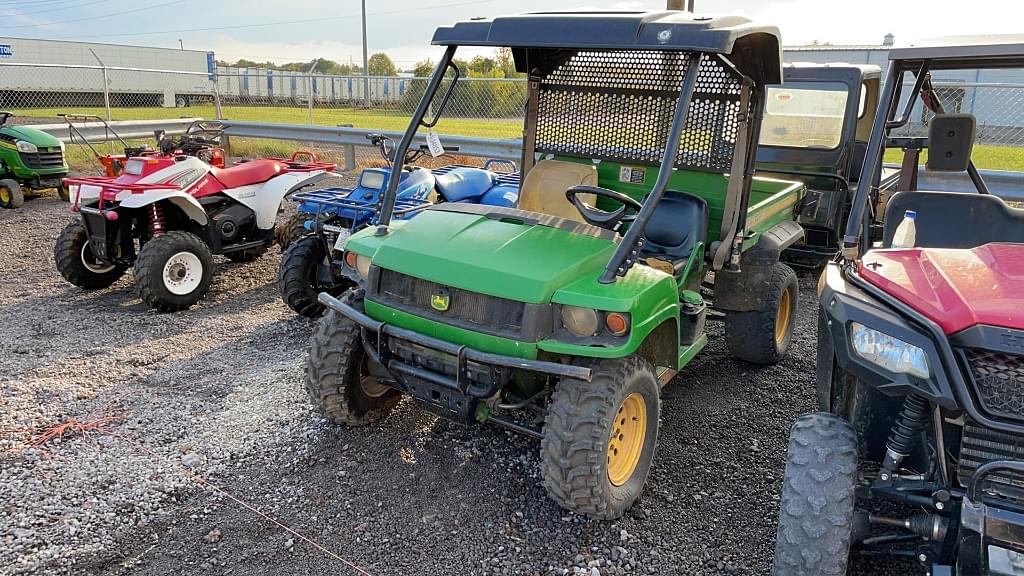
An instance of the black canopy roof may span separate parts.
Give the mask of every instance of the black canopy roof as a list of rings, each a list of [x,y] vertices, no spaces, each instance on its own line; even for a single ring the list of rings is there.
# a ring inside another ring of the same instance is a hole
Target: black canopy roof
[[[761,25],[739,16],[702,16],[680,11],[660,11],[656,12],[540,12],[465,21],[436,29],[431,44],[451,46],[489,46],[528,49],[535,54],[546,49],[563,53],[567,50],[636,50],[706,52],[726,55],[740,71],[760,83],[781,83],[782,51],[777,27]],[[513,50],[517,55],[526,54],[526,50]],[[524,65],[517,56],[517,66]]]
[[[930,69],[997,68],[1011,68],[1024,67],[1024,35],[1016,34],[1002,35],[954,36],[929,40],[917,46],[891,49],[888,54],[890,61],[904,61],[911,64],[925,60],[931,60]]]

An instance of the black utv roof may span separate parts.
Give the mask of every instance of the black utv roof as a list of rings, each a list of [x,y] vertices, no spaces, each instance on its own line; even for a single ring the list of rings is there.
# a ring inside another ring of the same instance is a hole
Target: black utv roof
[[[1024,67],[1024,35],[1009,34],[1007,35],[955,36],[930,40],[918,46],[891,49],[888,55],[890,61],[901,61],[911,63],[929,60],[931,69],[995,68],[1009,68]]]
[[[760,83],[777,83],[781,81],[782,55],[778,27],[757,24],[740,16],[703,16],[681,11],[635,12],[538,12],[459,22],[436,30],[431,43],[435,45],[512,47],[517,55],[530,51],[534,55],[541,51],[555,52],[593,50],[668,51],[716,53],[726,55],[738,69]],[[522,64],[517,56],[517,67]]]

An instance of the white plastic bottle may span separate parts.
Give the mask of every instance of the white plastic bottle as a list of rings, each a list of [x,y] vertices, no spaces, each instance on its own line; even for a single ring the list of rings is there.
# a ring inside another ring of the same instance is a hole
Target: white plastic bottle
[[[912,248],[915,246],[916,234],[916,211],[907,210],[902,221],[898,226],[893,236],[891,244],[892,248]]]

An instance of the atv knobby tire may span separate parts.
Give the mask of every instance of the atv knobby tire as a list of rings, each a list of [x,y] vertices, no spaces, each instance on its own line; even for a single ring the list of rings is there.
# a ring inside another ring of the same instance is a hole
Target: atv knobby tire
[[[222,253],[225,257],[233,262],[240,263],[245,263],[253,261],[257,259],[267,252],[270,246],[265,244],[260,246],[240,251]]]
[[[772,576],[845,576],[849,559],[854,520],[855,490],[858,456],[855,432],[845,420],[826,413],[811,413],[798,416],[791,430],[779,515],[779,523]]]
[[[213,278],[213,259],[209,248],[197,235],[182,231],[170,231],[148,240],[140,251],[133,270],[138,295],[147,306],[162,312],[172,312],[186,309],[200,300],[208,290]]]
[[[776,263],[773,267],[764,308],[760,310],[740,312],[728,311],[725,318],[725,333],[727,346],[731,354],[739,359],[758,364],[773,364],[782,359],[790,346],[795,325],[799,291],[796,273],[788,266],[782,263]],[[777,325],[779,321],[784,322],[781,333],[777,335]]]
[[[310,215],[302,212],[297,212],[288,216],[284,222],[277,225],[274,230],[275,240],[283,252],[293,243],[310,232],[304,226],[306,220],[310,219]]]
[[[329,311],[318,322],[313,332],[306,362],[306,388],[313,402],[321,413],[333,423],[351,426],[366,425],[380,420],[389,414],[402,397],[399,391],[379,383],[367,373],[367,358],[363,349],[359,325],[334,311]]]
[[[591,383],[575,379],[563,379],[558,382],[550,401],[542,433],[541,454],[543,483],[549,496],[565,509],[597,519],[607,520],[621,517],[640,495],[649,473],[656,447],[660,412],[659,388],[655,372],[648,362],[637,356],[604,360],[594,365]],[[613,483],[609,471],[611,435],[627,399],[635,395],[641,396],[645,410],[643,438],[638,460],[627,478],[618,485]]]
[[[18,208],[22,206],[24,202],[24,193],[19,183],[12,179],[2,179],[0,182],[0,207],[7,208]]]
[[[323,314],[325,306],[318,301],[319,292],[327,292],[335,296],[355,285],[343,278],[336,279],[334,285],[324,286],[317,280],[321,266],[330,266],[325,261],[327,257],[326,249],[322,240],[314,235],[308,235],[294,243],[287,249],[279,265],[277,280],[278,291],[286,305],[295,312],[303,316],[314,318]]]
[[[67,281],[76,286],[86,289],[99,289],[108,287],[122,277],[127,270],[127,266],[107,264],[96,260],[89,245],[88,234],[84,224],[79,220],[67,225],[59,235],[54,246],[54,260],[58,271]]]

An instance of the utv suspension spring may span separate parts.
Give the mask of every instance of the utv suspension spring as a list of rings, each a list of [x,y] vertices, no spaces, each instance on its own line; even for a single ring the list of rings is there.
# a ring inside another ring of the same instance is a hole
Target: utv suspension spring
[[[893,472],[897,470],[902,460],[911,453],[928,419],[928,402],[919,396],[909,395],[905,398],[903,407],[886,444],[886,454],[882,464],[881,479],[888,480]]]
[[[165,220],[163,207],[158,203],[154,203],[150,205],[150,232],[153,237],[159,236],[166,231],[165,224]]]

